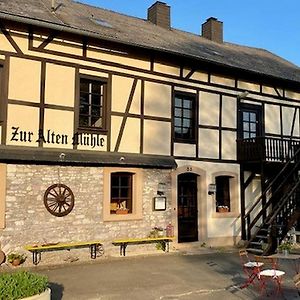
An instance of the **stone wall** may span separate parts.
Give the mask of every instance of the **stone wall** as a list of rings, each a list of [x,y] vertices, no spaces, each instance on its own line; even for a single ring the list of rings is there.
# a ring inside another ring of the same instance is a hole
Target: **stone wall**
[[[144,175],[143,200],[143,220],[114,222],[116,221],[103,222],[102,214],[103,192],[103,167],[82,167],[35,165],[7,165],[6,223],[5,230],[0,230],[0,243],[4,252],[8,253],[15,250],[24,252],[23,245],[62,242],[100,240],[104,242],[105,255],[118,255],[118,247],[112,246],[111,241],[116,238],[129,237],[146,237],[153,226],[165,227],[171,220],[171,178],[169,170],[143,169]],[[71,213],[64,217],[56,217],[50,214],[46,209],[43,202],[44,193],[49,186],[59,182],[58,172],[60,175],[60,182],[70,187],[75,197],[75,205]],[[89,249],[42,253],[42,264],[49,264],[64,262],[71,254],[81,259],[89,259]],[[153,198],[156,194],[158,182],[165,182],[167,186],[166,194],[168,202],[166,211],[153,211]],[[29,251],[26,264],[31,264]],[[149,249],[155,245],[147,245],[144,250]],[[140,251],[140,246],[131,248]]]

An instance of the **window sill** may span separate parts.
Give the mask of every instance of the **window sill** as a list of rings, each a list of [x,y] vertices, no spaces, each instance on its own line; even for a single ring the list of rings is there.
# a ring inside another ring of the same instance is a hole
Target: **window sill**
[[[143,218],[142,214],[108,214],[110,215],[105,215],[103,219],[104,222],[108,222],[115,221],[115,222],[124,221],[141,220]]]
[[[87,127],[79,127],[77,131],[79,133],[90,133],[107,134],[109,130],[101,128]]]
[[[212,217],[213,218],[235,218],[239,217],[239,213],[237,212],[213,212]]]
[[[178,139],[174,139],[174,143],[179,143],[192,144],[196,144],[196,141],[194,140],[190,140]]]

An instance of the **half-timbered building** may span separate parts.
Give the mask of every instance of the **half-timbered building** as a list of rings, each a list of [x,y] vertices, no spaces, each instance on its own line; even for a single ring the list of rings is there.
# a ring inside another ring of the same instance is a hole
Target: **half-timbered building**
[[[70,0],[1,0],[0,5],[0,241],[5,253],[32,243],[92,240],[102,240],[107,251],[113,251],[112,240],[118,238],[147,236],[153,227],[166,227],[170,222],[174,227],[175,243],[204,242],[209,245],[232,245],[242,239],[250,241],[251,248],[275,249],[274,235],[282,239],[287,231],[297,220],[298,163],[297,159],[300,129],[300,69],[291,63],[265,50],[223,42],[223,23],[211,17],[202,25],[202,34],[191,34],[171,27],[169,5],[158,1],[149,8],[147,19],[135,18]]]

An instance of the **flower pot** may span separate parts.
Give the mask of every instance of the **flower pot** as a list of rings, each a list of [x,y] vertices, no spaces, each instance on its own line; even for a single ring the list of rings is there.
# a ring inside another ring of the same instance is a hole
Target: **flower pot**
[[[14,266],[19,266],[21,263],[21,259],[17,258],[15,259],[10,263]]]
[[[50,300],[51,298],[51,289],[49,288],[47,288],[43,293],[29,297],[23,298],[19,300]]]
[[[220,207],[218,207],[218,212],[223,213],[227,212],[230,210],[228,208]]]
[[[125,210],[118,209],[117,211],[116,209],[116,214],[128,214],[128,209],[123,209]]]
[[[288,256],[289,252],[289,250],[287,249],[283,249],[282,252],[284,256]]]

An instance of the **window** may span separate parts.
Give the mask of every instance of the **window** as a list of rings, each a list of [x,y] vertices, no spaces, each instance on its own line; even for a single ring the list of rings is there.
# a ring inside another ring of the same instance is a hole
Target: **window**
[[[195,142],[195,131],[196,133],[195,126],[195,103],[196,99],[194,95],[189,94],[175,93],[174,114],[174,133],[175,141],[182,142]]]
[[[217,212],[227,212],[231,211],[230,190],[230,182],[231,176],[217,176],[216,179],[216,208]]]
[[[103,205],[103,220],[107,221],[141,220],[143,217],[142,209],[143,211],[143,169],[133,168],[105,167],[103,170],[103,201],[99,200]]]
[[[121,214],[132,213],[132,179],[133,175],[132,173],[124,172],[119,172],[115,173],[111,173],[111,197],[110,201],[111,205],[110,213],[112,214],[116,214],[120,213]]]
[[[87,77],[80,77],[80,89],[79,126],[81,128],[94,128],[105,129],[105,110],[106,96],[107,82],[96,79],[92,79]]]

